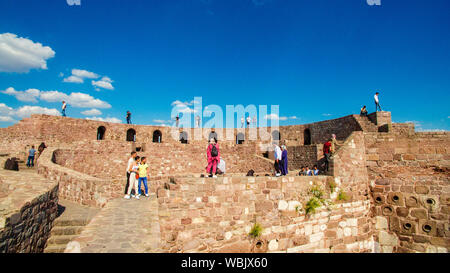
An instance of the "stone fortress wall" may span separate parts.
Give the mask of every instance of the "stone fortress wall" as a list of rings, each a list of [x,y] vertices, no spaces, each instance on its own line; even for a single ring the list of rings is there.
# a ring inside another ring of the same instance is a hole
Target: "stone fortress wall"
[[[92,206],[102,207],[111,199],[122,196],[124,184],[124,166],[131,150],[140,150],[139,154],[149,158],[152,179],[150,189],[158,195],[161,236],[161,250],[169,252],[414,252],[446,252],[450,249],[449,234],[449,203],[450,133],[416,133],[412,124],[392,124],[390,112],[378,112],[370,115],[368,120],[356,115],[304,125],[282,126],[276,129],[266,128],[269,139],[262,141],[247,141],[252,129],[233,129],[234,140],[224,140],[218,129],[221,152],[226,162],[229,175],[215,179],[199,178],[206,165],[206,138],[199,140],[192,139],[196,129],[183,129],[188,134],[188,144],[183,144],[170,136],[170,129],[165,127],[118,124],[42,115],[34,115],[9,128],[0,129],[0,153],[23,157],[30,144],[37,146],[43,141],[49,146],[38,161],[38,171],[40,175],[59,185],[59,197]],[[272,151],[268,151],[271,142],[278,139],[288,147],[290,170],[317,164],[322,156],[322,145],[334,132],[341,144],[331,163],[331,170],[326,176],[312,177],[291,176],[279,178],[263,176],[272,170]],[[328,208],[321,208],[315,215],[307,215],[300,209],[311,196],[307,193],[312,184],[320,185],[334,205]],[[262,236],[257,239],[250,239],[247,232],[255,222],[264,227]],[[135,131],[135,141],[126,141],[129,128]],[[341,191],[347,194],[348,200],[338,201],[335,196]],[[243,177],[249,169],[254,169],[259,177]],[[244,133],[244,144],[235,144],[239,133]],[[101,140],[96,139],[101,125],[105,130]],[[163,139],[161,143],[153,142],[155,133]],[[332,193],[330,183],[337,187]]]

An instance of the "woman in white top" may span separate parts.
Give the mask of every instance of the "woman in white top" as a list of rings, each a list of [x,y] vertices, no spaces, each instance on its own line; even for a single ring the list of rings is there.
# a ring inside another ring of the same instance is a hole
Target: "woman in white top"
[[[139,196],[137,195],[138,191],[138,178],[136,177],[138,174],[138,170],[139,166],[140,158],[139,156],[136,156],[134,161],[130,167],[129,169],[130,175],[130,181],[127,194],[123,197],[126,199],[130,199],[131,189],[132,191],[133,186],[135,187],[135,191],[136,195],[134,197],[139,200]]]

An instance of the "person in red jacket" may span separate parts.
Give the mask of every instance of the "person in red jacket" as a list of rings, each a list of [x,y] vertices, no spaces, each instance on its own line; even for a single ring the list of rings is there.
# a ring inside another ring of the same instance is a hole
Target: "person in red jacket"
[[[323,149],[323,151],[325,159],[325,170],[328,171],[329,169],[329,164],[331,153],[331,139],[330,139],[324,144]]]
[[[219,146],[216,139],[212,138],[211,137],[207,150],[207,159],[208,163],[207,170],[206,170],[209,175],[209,177],[212,177],[217,178],[216,174],[217,166],[219,162],[220,158],[220,153]]]

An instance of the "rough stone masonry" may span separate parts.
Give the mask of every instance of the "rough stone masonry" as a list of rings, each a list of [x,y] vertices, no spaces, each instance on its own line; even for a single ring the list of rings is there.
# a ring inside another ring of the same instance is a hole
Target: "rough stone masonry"
[[[158,236],[150,239],[158,247],[142,251],[175,252],[434,252],[448,252],[450,248],[450,132],[415,133],[413,124],[392,124],[390,112],[375,112],[366,117],[354,115],[308,124],[265,129],[270,138],[265,141],[249,139],[250,129],[232,129],[236,139],[226,140],[217,128],[221,152],[227,164],[227,174],[218,178],[202,178],[206,165],[206,140],[194,140],[194,128],[182,128],[187,142],[172,138],[169,127],[120,124],[44,115],[33,115],[10,127],[0,129],[0,161],[13,156],[24,160],[30,146],[45,142],[48,147],[38,158],[36,172],[28,174],[25,184],[20,170],[15,176],[6,170],[0,170],[0,252],[42,252],[56,216],[58,198],[108,210],[95,216],[114,215],[113,205],[122,197],[125,178],[124,169],[131,150],[147,157],[150,167],[150,189],[156,199],[152,221],[158,221]],[[339,146],[330,163],[330,171],[317,177],[296,176],[301,165],[311,167],[322,162],[322,145],[333,133],[337,135]],[[269,148],[272,141],[279,141],[288,147],[291,174],[285,177],[265,176],[271,174],[273,165]],[[312,187],[320,188],[324,203],[312,213],[305,212],[313,196],[311,192]],[[256,223],[263,229],[254,237],[249,235]],[[91,234],[96,234],[95,224],[85,227]],[[255,171],[256,177],[244,176],[250,168]],[[89,244],[86,236],[73,240]],[[92,223],[109,220],[93,218]],[[203,129],[202,134],[208,135],[210,129]],[[135,216],[141,221],[146,221],[146,217]]]

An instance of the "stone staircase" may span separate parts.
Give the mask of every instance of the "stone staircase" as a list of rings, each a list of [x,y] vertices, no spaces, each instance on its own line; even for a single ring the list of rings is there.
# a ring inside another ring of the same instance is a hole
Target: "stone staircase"
[[[378,132],[378,126],[374,123],[367,117],[358,115],[355,115],[355,118],[360,125],[363,131],[366,132]]]
[[[47,245],[43,253],[63,253],[68,243],[75,238],[82,232],[84,228],[101,209],[95,208],[87,207],[65,200],[60,200],[58,207],[58,216],[54,222],[50,237],[47,241]]]

